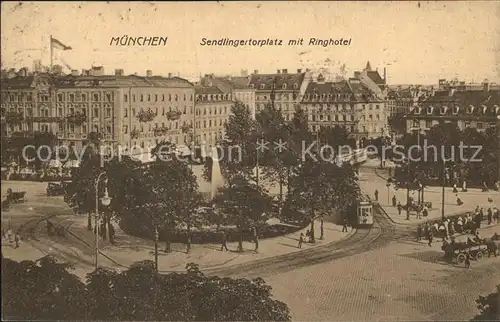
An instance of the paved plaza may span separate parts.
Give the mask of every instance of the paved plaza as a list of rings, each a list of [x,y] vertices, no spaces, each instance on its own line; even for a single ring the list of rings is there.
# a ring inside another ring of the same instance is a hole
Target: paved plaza
[[[388,171],[384,169],[368,168],[361,172],[363,173],[360,183],[362,190],[373,199],[375,190],[378,190],[379,194],[378,201],[393,221],[399,224],[407,224],[420,223],[434,219],[440,219],[442,215],[442,187],[426,187],[424,193],[424,201],[432,203],[432,209],[429,210],[429,216],[418,219],[414,213],[411,214],[410,221],[406,220],[406,213],[404,209],[399,216],[397,208],[392,206],[392,197],[396,195],[396,200],[402,204],[406,201],[407,189],[394,189],[392,186],[388,188],[386,184],[386,180],[388,176]],[[458,206],[456,203],[457,194],[453,193],[453,188],[445,187],[445,216],[450,216],[466,212],[473,212],[477,206],[482,207],[486,214],[487,209],[495,207],[500,208],[500,193],[496,191],[483,192],[479,189],[469,189],[468,192],[459,192],[458,195],[465,204]],[[414,192],[409,194],[417,201],[417,193]],[[490,198],[492,202],[487,201]]]

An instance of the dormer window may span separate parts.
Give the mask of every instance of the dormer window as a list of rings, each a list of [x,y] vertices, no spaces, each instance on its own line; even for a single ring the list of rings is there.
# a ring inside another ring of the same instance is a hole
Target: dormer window
[[[421,112],[421,107],[416,107],[415,110],[415,114],[420,114]]]
[[[282,85],[282,89],[286,89],[287,88],[287,84],[286,83]]]
[[[431,106],[427,108],[427,114],[430,115],[431,115],[433,111],[433,106],[432,108]]]
[[[474,111],[474,106],[471,105],[467,107],[467,112],[468,114],[472,114]]]
[[[447,110],[447,108],[448,107],[444,106],[442,107],[441,107],[440,111],[441,115],[442,115],[446,114]]]
[[[496,106],[495,104],[495,115],[499,115],[500,113],[499,114],[500,110],[500,106]]]
[[[250,84],[250,88],[254,89],[255,88],[254,84]]]
[[[298,89],[298,85],[296,82],[293,86],[293,89]]]
[[[265,89],[265,84],[261,84],[260,87],[261,89]]]
[[[453,108],[453,114],[456,115],[459,113],[460,107],[456,106]]]
[[[482,107],[483,109],[482,108],[483,112],[483,115],[486,115],[488,110],[488,107],[483,105]]]

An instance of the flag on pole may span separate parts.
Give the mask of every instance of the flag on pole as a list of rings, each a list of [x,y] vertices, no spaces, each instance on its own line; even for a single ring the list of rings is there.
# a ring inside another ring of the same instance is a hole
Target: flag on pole
[[[51,37],[51,47],[63,50],[70,50],[73,48],[71,47],[63,44],[63,43],[56,39]]]

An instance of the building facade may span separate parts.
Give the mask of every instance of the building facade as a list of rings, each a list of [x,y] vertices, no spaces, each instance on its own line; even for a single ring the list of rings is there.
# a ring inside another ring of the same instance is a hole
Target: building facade
[[[283,116],[286,121],[292,120],[296,107],[300,104],[301,98],[307,86],[307,81],[306,73],[299,68],[296,73],[288,73],[288,69],[283,69],[274,74],[260,74],[256,69],[252,75],[251,75],[249,84],[250,88],[255,89],[255,106],[256,114],[268,104],[274,103],[275,107],[282,112]]]
[[[435,125],[442,123],[452,123],[462,130],[468,127],[473,127],[480,131],[496,126],[500,115],[500,90],[490,90],[486,87],[481,91],[476,90],[470,91],[458,91],[453,89],[442,91],[437,91],[431,96],[421,103],[412,109],[410,113],[406,115],[407,129],[408,133],[415,132],[424,133],[429,130]]]
[[[255,89],[249,86],[250,77],[246,76],[242,76],[236,77],[232,76],[222,77],[218,77],[212,74],[210,75],[206,75],[200,80],[200,84],[209,87],[214,86],[221,90],[222,92],[226,93],[230,93],[234,102],[238,101],[244,104],[250,111],[252,118],[255,118]]]
[[[387,127],[387,116],[385,110],[385,104],[384,100],[378,97],[358,78],[351,78],[336,82],[326,82],[323,76],[319,75],[316,80],[309,82],[301,102],[301,106],[307,114],[310,129],[314,132],[319,130],[322,127],[330,127],[339,126],[345,128],[357,141],[362,141],[384,135]]]
[[[194,117],[194,85],[184,79],[175,77],[166,78],[158,76],[143,77],[134,75],[124,76],[118,69],[115,75],[99,76],[89,75],[85,76],[40,74],[31,76],[21,75],[7,79],[2,79],[1,96],[2,121],[5,122],[4,135],[32,136],[36,131],[55,133],[63,145],[73,144],[77,149],[82,147],[89,138],[89,133],[97,133],[103,143],[119,146],[124,154],[134,154],[131,147],[139,147],[143,154],[150,153],[145,149],[165,140],[178,144],[182,144],[189,139]]]
[[[194,130],[195,144],[201,144],[207,146],[215,146],[219,140],[224,139],[225,135],[225,126],[229,120],[233,103],[233,98],[230,92],[224,92],[216,86],[209,87],[200,85],[195,87],[196,99],[196,111],[194,117]]]

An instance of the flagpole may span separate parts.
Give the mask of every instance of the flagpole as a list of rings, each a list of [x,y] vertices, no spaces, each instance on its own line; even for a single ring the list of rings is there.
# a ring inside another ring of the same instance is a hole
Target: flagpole
[[[52,37],[50,34],[50,65],[51,69],[53,65],[53,50],[52,41]]]

